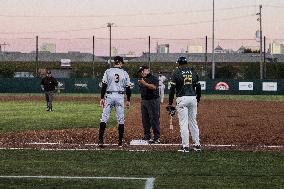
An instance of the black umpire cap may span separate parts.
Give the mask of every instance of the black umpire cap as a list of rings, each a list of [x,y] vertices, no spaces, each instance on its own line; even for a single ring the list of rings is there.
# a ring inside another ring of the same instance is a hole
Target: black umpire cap
[[[51,71],[49,70],[48,69],[47,74],[51,74]]]
[[[149,67],[145,65],[140,67],[139,68],[137,72],[138,73],[142,72],[144,69],[149,69]]]
[[[114,63],[116,64],[120,63],[118,62],[124,63],[123,57],[119,56],[115,56],[114,59]]]

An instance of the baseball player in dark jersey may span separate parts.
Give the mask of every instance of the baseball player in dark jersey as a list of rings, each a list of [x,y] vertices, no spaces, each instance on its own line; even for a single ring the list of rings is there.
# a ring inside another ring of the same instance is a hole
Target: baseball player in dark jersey
[[[56,79],[51,75],[51,71],[47,71],[47,75],[41,81],[41,87],[42,91],[44,91],[46,99],[47,106],[47,110],[45,111],[52,111],[53,106],[52,105],[53,97],[55,89],[58,85],[58,83]]]
[[[179,67],[173,72],[169,97],[169,104],[167,108],[168,109],[172,108],[173,100],[176,94],[176,106],[178,114],[180,130],[182,142],[182,146],[179,151],[185,152],[189,152],[189,130],[191,134],[194,147],[194,151],[200,151],[201,149],[199,134],[199,129],[197,123],[196,117],[197,113],[197,104],[199,103],[201,96],[201,87],[199,83],[199,79],[198,75],[194,70],[189,67],[186,57],[179,57],[177,61]]]
[[[116,56],[114,59],[114,67],[106,70],[103,77],[102,82],[101,97],[100,104],[103,108],[102,118],[101,119],[99,133],[99,144],[98,142],[99,147],[104,147],[104,134],[107,122],[109,118],[112,108],[116,107],[116,116],[118,124],[118,132],[119,136],[118,145],[121,148],[123,144],[124,130],[124,92],[127,96],[127,100],[126,105],[129,108],[130,104],[131,91],[130,86],[131,85],[129,76],[127,72],[122,69],[122,66],[124,62],[122,57]]]

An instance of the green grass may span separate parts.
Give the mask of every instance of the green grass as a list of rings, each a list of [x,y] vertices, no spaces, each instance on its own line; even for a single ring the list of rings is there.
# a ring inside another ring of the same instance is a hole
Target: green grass
[[[204,95],[203,94],[202,99],[208,99],[213,100],[217,99],[222,100],[222,99],[227,100],[247,100],[264,101],[284,101],[284,95]]]
[[[209,99],[213,100],[216,99],[235,100],[252,100],[271,101],[284,101],[284,95],[212,95],[206,94],[208,95],[202,95],[202,99]],[[0,97],[3,96],[43,96],[43,94],[39,93],[0,93]],[[55,95],[64,96],[76,96],[81,97],[88,96],[95,97],[99,97],[99,94],[85,93],[61,93]],[[140,94],[132,94],[132,97],[136,98],[140,98]],[[168,93],[164,96],[167,98],[168,97]]]
[[[9,132],[14,132],[32,130],[56,130],[72,128],[89,128],[98,127],[100,120],[102,112],[102,108],[99,107],[97,102],[88,101],[86,102],[53,102],[54,112],[45,112],[46,106],[45,102],[27,101],[29,102],[0,102],[0,133]],[[116,122],[115,117],[115,111],[113,111],[110,118],[108,126],[114,126]]]
[[[0,175],[22,175],[77,176],[89,176],[136,177],[155,177],[155,189],[180,188],[264,188],[283,188],[284,184],[284,166],[283,162],[284,154],[280,153],[246,152],[203,152],[199,158],[194,153],[183,154],[176,152],[143,152],[101,151],[38,151],[28,150],[24,151],[0,150]],[[68,181],[64,180],[14,179],[0,179],[0,188],[33,188],[40,185],[40,188],[81,188],[112,188],[143,188],[145,181],[128,181],[98,180],[80,180]]]

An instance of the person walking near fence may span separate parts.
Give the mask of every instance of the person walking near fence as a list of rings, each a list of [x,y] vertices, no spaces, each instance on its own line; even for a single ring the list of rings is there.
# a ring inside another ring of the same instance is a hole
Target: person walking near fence
[[[189,152],[189,129],[191,134],[193,142],[194,147],[194,151],[198,152],[201,150],[199,134],[199,130],[196,117],[197,115],[197,105],[200,101],[201,95],[201,86],[199,83],[199,78],[197,73],[193,69],[189,67],[186,57],[179,57],[177,61],[179,66],[174,72],[171,81],[171,85],[169,97],[169,103],[167,109],[173,108],[172,104],[173,104],[174,95],[176,94],[176,99],[180,130],[181,135],[182,143],[181,149],[179,151],[185,152]]]
[[[51,71],[48,70],[46,76],[47,77],[42,78],[41,83],[41,90],[45,93],[45,97],[47,105],[47,107],[46,111],[52,111],[53,109],[52,100],[53,102],[53,97],[55,89],[58,85],[58,81],[51,75]]]
[[[144,136],[143,140],[145,140],[149,142],[149,143],[153,143],[157,144],[160,143],[160,104],[159,91],[158,86],[159,88],[159,82],[158,78],[150,73],[149,67],[145,66],[143,66],[139,68],[138,72],[138,76],[140,76],[140,79],[138,80],[142,99],[141,101],[141,105],[142,121],[144,132]],[[153,141],[151,138],[151,128],[152,128],[154,136]]]
[[[129,107],[130,105],[131,90],[130,88],[131,84],[129,76],[127,72],[122,69],[122,67],[124,62],[122,57],[116,56],[114,59],[114,67],[106,70],[103,77],[102,81],[101,96],[100,104],[103,108],[103,111],[100,124],[99,133],[99,138],[98,147],[104,147],[104,135],[106,124],[108,120],[113,107],[117,108],[116,109],[116,116],[118,124],[118,133],[119,137],[118,142],[118,146],[121,147],[123,146],[124,130],[124,94],[126,91],[127,99],[126,106]]]

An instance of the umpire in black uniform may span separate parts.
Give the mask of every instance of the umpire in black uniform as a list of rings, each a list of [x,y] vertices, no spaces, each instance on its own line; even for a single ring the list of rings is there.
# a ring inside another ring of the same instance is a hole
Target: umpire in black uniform
[[[44,91],[46,99],[47,105],[47,110],[45,111],[52,111],[52,105],[53,95],[55,90],[55,87],[59,86],[58,85],[58,84],[57,80],[53,77],[52,78],[51,71],[48,70],[47,73],[46,77],[43,78],[41,82],[41,87],[42,91]]]
[[[145,66],[141,66],[138,71],[138,75],[140,78],[138,81],[140,87],[141,97],[142,98],[141,103],[142,122],[144,131],[144,136],[143,140],[146,140],[150,142],[148,143],[153,143],[157,144],[160,143],[160,103],[159,92],[158,85],[159,87],[159,82],[158,78],[150,73],[149,67]],[[154,136],[153,141],[151,138],[151,128],[152,128]]]

